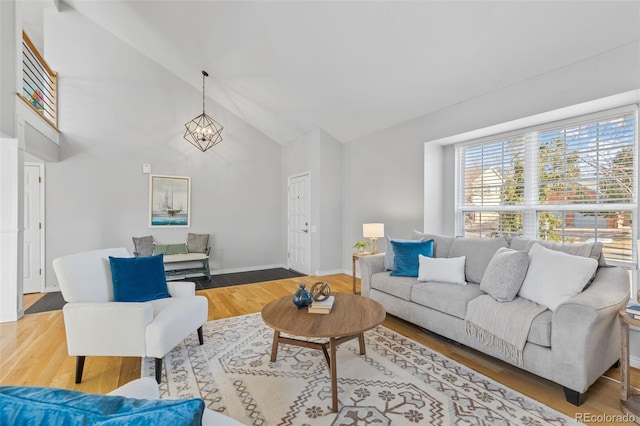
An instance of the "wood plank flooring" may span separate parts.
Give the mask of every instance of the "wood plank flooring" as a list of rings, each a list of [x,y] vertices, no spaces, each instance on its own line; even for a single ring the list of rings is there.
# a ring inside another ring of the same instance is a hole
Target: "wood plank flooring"
[[[68,357],[67,352],[62,310],[26,315],[17,322],[0,324],[0,385],[16,385],[49,386],[99,393],[106,393],[130,381],[140,377],[140,357],[87,357],[82,384],[74,384],[75,357]],[[590,388],[584,405],[576,407],[566,402],[560,386],[476,351],[426,331],[395,317],[388,315],[384,325],[449,357],[497,381],[572,417],[579,413],[588,413],[593,416],[600,415],[622,415],[619,405],[620,390],[619,369],[612,369]],[[351,292],[351,276],[340,274],[323,277],[303,277],[198,291],[209,299],[209,320],[213,320],[259,312],[265,304],[276,298],[293,294],[301,281],[309,286],[318,280],[327,281],[335,292]],[[640,371],[632,368],[632,384],[637,394],[640,387]],[[611,420],[600,424],[612,424]]]

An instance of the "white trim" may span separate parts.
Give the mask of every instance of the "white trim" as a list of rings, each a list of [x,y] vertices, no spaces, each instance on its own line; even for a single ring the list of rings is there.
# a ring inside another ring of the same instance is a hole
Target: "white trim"
[[[286,252],[287,264],[286,269],[291,269],[290,264],[290,231],[289,227],[290,221],[290,202],[289,193],[292,179],[301,178],[307,175],[309,201],[308,214],[309,218],[308,222],[309,230],[311,229],[312,219],[312,199],[311,192],[312,188],[311,183],[311,170],[307,171],[296,173],[287,177],[286,188],[287,205],[286,218],[286,235],[287,243]],[[309,264],[307,265],[308,271],[298,271],[298,272],[311,275],[312,261],[313,258],[312,253],[312,245],[311,236],[312,232],[309,232],[307,247],[305,247],[309,258]]]
[[[46,262],[45,251],[46,245],[45,238],[46,234],[45,229],[46,225],[45,222],[46,218],[45,209],[45,195],[46,191],[44,186],[45,184],[45,168],[44,163],[38,162],[33,162],[25,161],[24,166],[38,167],[39,171],[39,176],[41,180],[39,193],[40,197],[40,207],[39,211],[40,217],[40,222],[41,226],[39,230],[40,246],[40,263],[39,268],[41,269],[40,278],[40,292],[46,292],[51,291],[51,289],[47,290],[46,285]],[[57,285],[54,289],[58,289]]]
[[[311,275],[316,276],[323,276],[334,275],[343,273],[343,270],[341,269],[335,269],[333,270],[321,271],[317,271],[313,274]]]
[[[562,120],[628,105],[640,103],[640,89],[637,89],[619,94],[582,103],[506,122],[463,133],[458,134],[426,142],[427,143],[435,143],[441,145],[449,145],[513,131]]]
[[[24,309],[20,309],[17,313],[16,315],[8,314],[2,314],[0,317],[0,323],[13,322],[15,322],[24,316]]]

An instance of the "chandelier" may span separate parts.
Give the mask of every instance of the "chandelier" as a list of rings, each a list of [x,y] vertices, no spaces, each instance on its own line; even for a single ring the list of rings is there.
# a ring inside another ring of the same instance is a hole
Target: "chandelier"
[[[203,152],[216,145],[222,141],[221,131],[224,130],[222,126],[205,113],[205,77],[209,77],[207,71],[202,71],[203,87],[203,95],[202,104],[203,112],[185,124],[186,130],[183,137],[191,144]]]

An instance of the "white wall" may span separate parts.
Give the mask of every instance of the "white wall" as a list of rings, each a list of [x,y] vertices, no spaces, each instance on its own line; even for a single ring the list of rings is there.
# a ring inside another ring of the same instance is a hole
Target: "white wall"
[[[603,54],[449,107],[353,141],[346,146],[345,166],[349,174],[346,179],[348,197],[344,200],[347,206],[343,247],[348,248],[360,237],[361,223],[373,221],[385,222],[385,230],[390,236],[401,237],[409,235],[412,229],[430,228],[430,224],[423,223],[426,208],[433,209],[441,215],[439,220],[433,212],[429,216],[442,224],[442,231],[447,234],[454,234],[454,156],[451,148],[444,148],[441,159],[442,163],[442,199],[426,199],[423,203],[425,167],[439,167],[425,162],[424,143],[433,140],[604,97],[640,88],[640,42],[635,42]],[[350,258],[344,255],[343,266],[346,271],[350,268]]]
[[[0,62],[0,226],[0,322],[15,321],[23,316],[22,287],[23,219],[22,201],[21,201],[23,181],[22,174],[22,166],[24,151],[16,137],[15,114],[16,97],[15,93],[17,60],[15,54],[3,52],[16,52],[15,1],[0,1],[0,49],[3,53]]]
[[[282,199],[283,213],[283,231],[282,238],[286,255],[287,234],[286,217],[287,202],[286,187],[288,177],[310,171],[310,190],[311,194],[310,207],[311,250],[310,263],[311,273],[315,275],[324,275],[342,272],[342,225],[343,221],[342,198],[343,179],[342,170],[342,144],[323,130],[316,129],[282,146],[282,177],[283,195]]]
[[[343,144],[325,131],[319,130],[319,176],[317,189],[319,193],[319,212],[318,231],[320,243],[319,250],[319,262],[318,275],[324,275],[342,273],[342,235],[343,217],[342,204],[343,198],[342,194],[343,182]]]
[[[15,137],[16,66],[16,54],[8,54],[5,52],[15,52],[16,48],[15,5],[15,0],[0,1],[0,49],[3,53],[0,59],[0,137]]]
[[[223,142],[203,154],[183,140],[184,123],[200,113],[202,94],[151,60],[73,10],[68,9],[61,13],[50,13],[45,16],[46,59],[59,75],[59,92],[60,162],[47,164],[46,205],[48,282],[55,277],[50,267],[52,259],[69,253],[113,246],[123,246],[133,251],[131,236],[153,235],[161,244],[186,241],[187,232],[211,234],[213,273],[280,266],[285,263],[281,248],[281,146],[208,99],[207,113],[224,125]],[[190,176],[192,184],[191,228],[148,228],[148,175],[142,173],[142,163],[150,163],[154,174]]]

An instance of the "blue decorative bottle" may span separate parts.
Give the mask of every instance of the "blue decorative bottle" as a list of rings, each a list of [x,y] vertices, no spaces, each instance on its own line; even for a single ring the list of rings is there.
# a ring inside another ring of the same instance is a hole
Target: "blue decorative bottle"
[[[312,296],[306,288],[304,283],[299,284],[299,288],[293,296],[293,303],[300,309],[309,306],[312,302]]]

